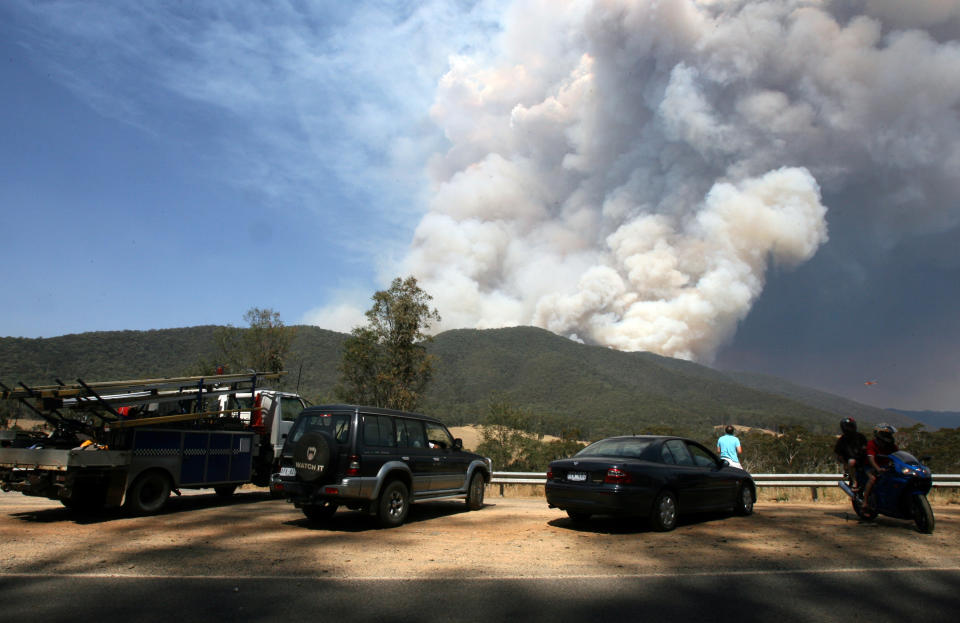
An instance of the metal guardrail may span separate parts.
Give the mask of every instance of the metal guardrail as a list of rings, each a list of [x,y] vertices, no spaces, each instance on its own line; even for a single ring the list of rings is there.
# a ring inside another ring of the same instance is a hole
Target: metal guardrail
[[[838,480],[842,478],[842,474],[751,474],[756,485],[762,487],[818,487],[835,486]],[[543,485],[546,481],[546,473],[538,472],[493,472],[490,484],[524,484]],[[955,487],[960,487],[960,474],[933,474],[933,486],[946,488]]]

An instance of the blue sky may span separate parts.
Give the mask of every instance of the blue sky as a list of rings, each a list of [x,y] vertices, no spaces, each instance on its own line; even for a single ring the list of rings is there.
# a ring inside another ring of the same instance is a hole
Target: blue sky
[[[0,120],[0,201],[8,233],[2,260],[21,287],[7,292],[2,334],[35,337],[96,330],[161,328],[201,324],[242,323],[243,313],[252,306],[276,308],[288,323],[305,322],[308,312],[334,298],[364,302],[382,285],[394,257],[404,252],[421,208],[423,161],[441,136],[425,122],[434,86],[446,66],[448,54],[472,43],[454,31],[457,23],[470,23],[471,14],[424,3],[416,12],[400,3],[270,3],[171,3],[5,2],[0,8],[3,98]]]
[[[0,210],[5,234],[0,256],[8,280],[0,298],[0,336],[44,337],[98,330],[149,329],[241,322],[251,306],[274,308],[288,324],[309,323],[344,332],[359,323],[373,293],[400,275],[415,274],[440,307],[443,329],[531,324],[589,343],[689,358],[719,367],[758,370],[883,407],[959,410],[960,208],[960,8],[934,0],[917,0],[907,12],[894,0],[676,2],[505,0],[449,2],[103,2],[6,0],[0,7]]]

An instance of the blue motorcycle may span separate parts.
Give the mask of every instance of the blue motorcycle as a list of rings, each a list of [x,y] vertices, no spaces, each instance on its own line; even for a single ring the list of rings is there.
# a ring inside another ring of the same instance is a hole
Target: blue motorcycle
[[[879,474],[871,494],[869,511],[864,511],[862,491],[853,491],[849,482],[842,480],[837,484],[852,500],[853,508],[858,516],[866,520],[872,520],[879,514],[900,519],[912,519],[921,533],[933,533],[935,522],[932,510],[926,496],[932,485],[932,477],[930,469],[914,456],[906,451],[898,451],[886,456],[891,460],[891,465],[884,471]],[[862,470],[858,470],[859,482],[865,484],[868,480]]]

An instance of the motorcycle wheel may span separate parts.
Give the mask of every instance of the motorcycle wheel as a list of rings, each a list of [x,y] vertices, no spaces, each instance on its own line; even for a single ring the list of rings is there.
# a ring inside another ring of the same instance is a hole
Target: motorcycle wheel
[[[918,530],[922,533],[929,534],[933,532],[935,524],[934,516],[931,507],[925,495],[914,495],[911,505],[912,515]]]

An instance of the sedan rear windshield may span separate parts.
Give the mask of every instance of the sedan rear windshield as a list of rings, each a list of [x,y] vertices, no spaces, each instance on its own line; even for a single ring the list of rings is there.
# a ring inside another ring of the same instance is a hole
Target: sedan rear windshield
[[[645,439],[604,439],[588,446],[576,454],[577,457],[598,456],[613,457],[636,458],[640,458],[644,452],[651,444],[653,440]]]
[[[307,432],[325,432],[335,439],[337,443],[347,443],[349,439],[350,422],[353,414],[349,412],[334,412],[328,413],[314,412],[312,413],[304,413],[298,417],[289,434],[288,441],[295,443]]]

